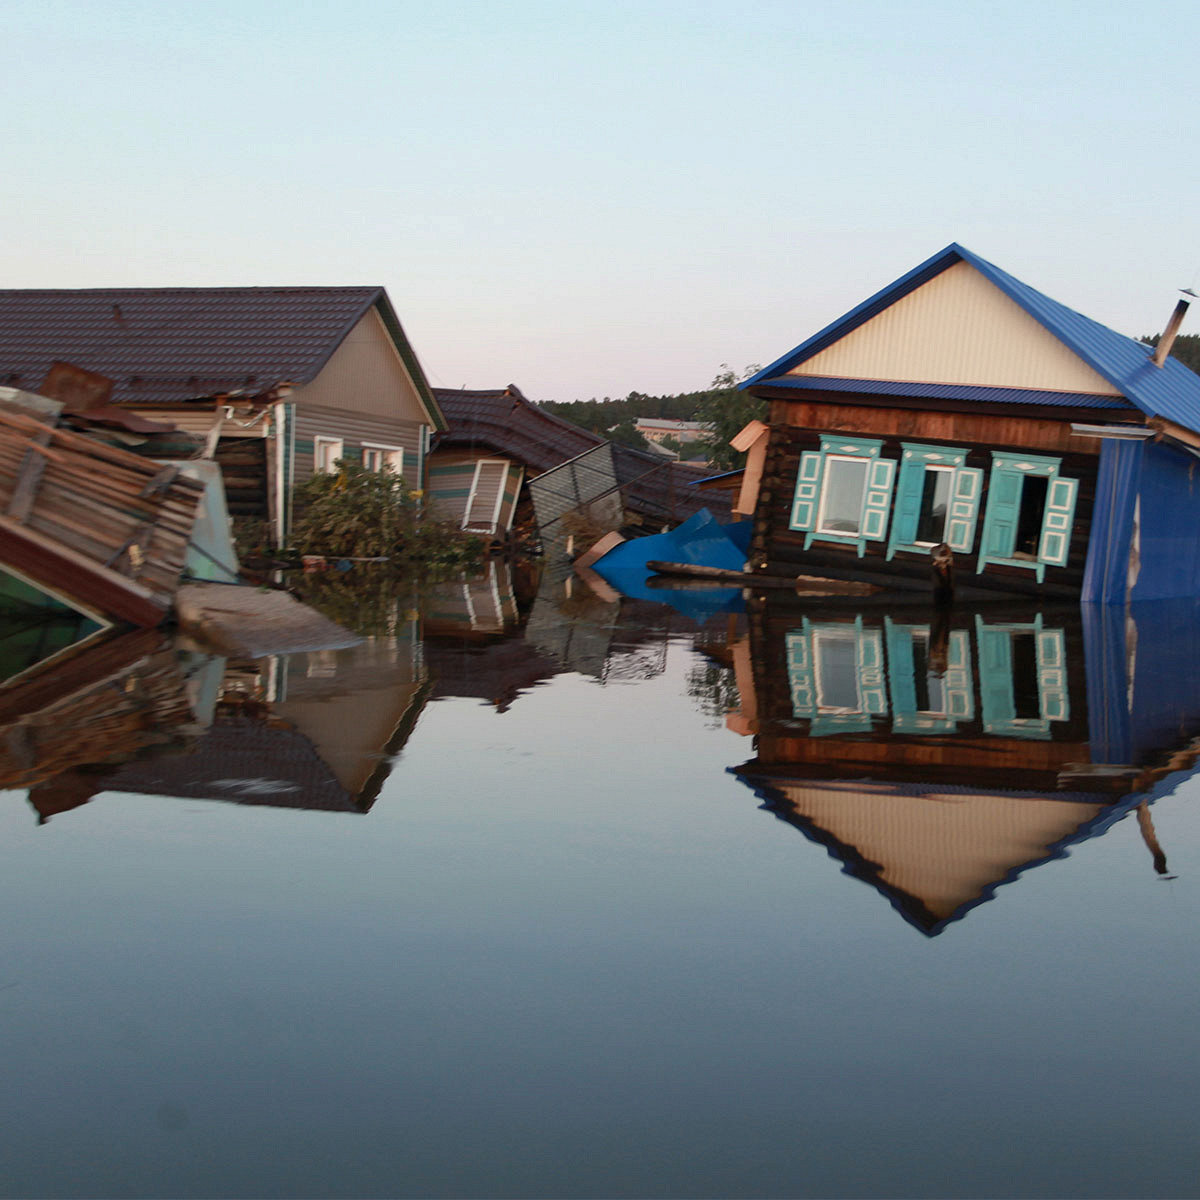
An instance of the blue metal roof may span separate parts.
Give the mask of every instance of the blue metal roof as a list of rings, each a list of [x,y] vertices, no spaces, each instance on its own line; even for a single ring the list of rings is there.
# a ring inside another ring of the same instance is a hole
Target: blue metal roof
[[[966,262],[982,274],[1148,416],[1159,416],[1200,432],[1200,377],[1172,357],[1160,368],[1151,364],[1152,347],[1116,332],[1041,293],[954,242],[740,385],[779,384],[777,378],[843,337],[957,262]],[[917,394],[933,396],[930,385],[920,385]],[[792,380],[790,386],[809,386]]]
[[[763,380],[760,386],[784,389],[801,389],[963,400],[996,403],[1128,410],[1131,406],[1124,398],[1111,395],[980,386],[847,378],[802,375],[780,377]]]

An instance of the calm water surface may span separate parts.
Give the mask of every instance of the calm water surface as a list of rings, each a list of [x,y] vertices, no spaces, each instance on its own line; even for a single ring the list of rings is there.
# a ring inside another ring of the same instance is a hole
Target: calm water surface
[[[102,716],[59,697],[10,753],[32,786],[0,795],[0,882],[5,908],[0,987],[6,1066],[0,1089],[1,1188],[11,1196],[1193,1196],[1199,1185],[1200,1040],[1196,1012],[1200,800],[1191,740],[1200,727],[1178,641],[1154,659],[1155,620],[1088,632],[1067,619],[963,617],[949,631],[904,614],[717,616],[700,625],[666,608],[562,599],[518,612],[496,589],[451,595],[356,650],[247,665],[169,652],[113,679]],[[29,765],[67,723],[98,728],[153,691],[153,662],[184,680],[171,754],[97,769],[102,752],[56,748],[61,773]]]

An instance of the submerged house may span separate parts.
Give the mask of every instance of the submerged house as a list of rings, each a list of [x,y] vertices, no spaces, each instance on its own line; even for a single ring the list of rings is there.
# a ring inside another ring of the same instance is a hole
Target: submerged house
[[[702,466],[675,462],[655,454],[611,442],[599,434],[572,424],[528,400],[514,384],[502,389],[476,390],[433,389],[433,396],[447,424],[434,440],[429,462],[428,496],[441,515],[467,530],[500,541],[511,532],[522,504],[533,504],[527,484],[540,478],[541,510],[537,515],[544,541],[552,536],[546,511],[560,514],[586,504],[611,499],[614,524],[643,524],[656,529],[683,521],[706,506],[722,516],[730,512],[727,495],[702,494],[696,485],[710,473]]]
[[[292,487],[344,457],[370,469],[393,468],[415,489],[423,486],[428,439],[445,423],[383,287],[359,287],[225,288],[116,288],[73,290],[0,290],[0,384],[37,392],[55,363],[66,362],[112,380],[111,405],[173,426],[203,441],[222,465],[232,513],[269,519],[280,542],[289,532]]]
[[[944,545],[952,551],[958,595],[969,599],[1019,594],[1110,603],[1200,594],[1200,378],[1166,354],[1187,303],[1182,302],[1157,350],[1099,324],[1042,294],[959,245],[953,243],[762,370],[741,386],[770,403],[767,424],[746,429],[747,476],[739,506],[756,514],[749,564],[764,573],[865,580],[891,591],[928,593],[932,551]]]

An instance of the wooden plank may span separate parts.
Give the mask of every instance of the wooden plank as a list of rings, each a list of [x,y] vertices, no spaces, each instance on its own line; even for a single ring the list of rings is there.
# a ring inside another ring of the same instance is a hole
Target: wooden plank
[[[6,513],[15,520],[23,524],[27,523],[38,487],[46,468],[47,458],[35,451],[39,448],[44,448],[50,440],[50,431],[48,427],[36,432],[30,442],[18,471],[16,483]]]
[[[103,613],[117,620],[144,627],[158,626],[170,610],[170,597],[157,595],[149,589],[100,565],[84,555],[68,548],[6,517],[0,517],[0,560],[10,563],[22,574],[38,585],[75,600],[86,611]]]

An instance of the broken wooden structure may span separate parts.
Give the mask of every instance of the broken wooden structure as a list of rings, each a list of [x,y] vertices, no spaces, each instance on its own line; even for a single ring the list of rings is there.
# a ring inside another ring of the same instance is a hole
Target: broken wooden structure
[[[0,396],[0,566],[79,610],[106,622],[154,627],[168,617],[183,571],[204,485],[183,476],[178,465],[157,463],[56,426],[57,405],[7,387]]]

